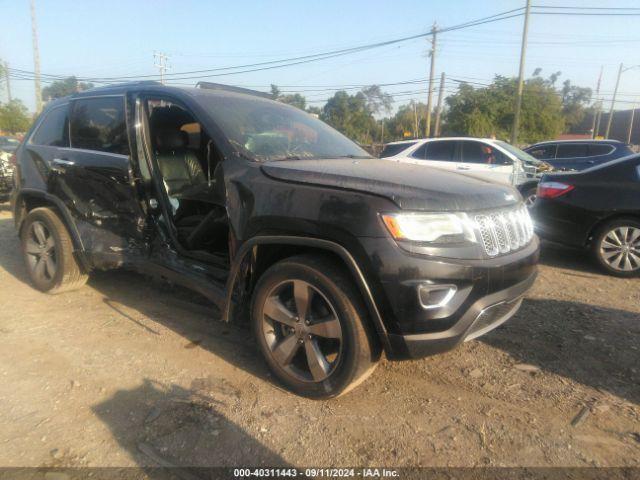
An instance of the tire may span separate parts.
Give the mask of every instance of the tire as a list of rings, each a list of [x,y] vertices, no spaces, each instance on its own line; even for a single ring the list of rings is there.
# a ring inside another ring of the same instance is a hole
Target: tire
[[[75,258],[73,252],[73,244],[67,229],[55,212],[48,208],[36,208],[27,215],[20,233],[22,252],[26,268],[31,281],[35,288],[43,292],[55,294],[77,289],[86,283],[88,275],[84,273]]]
[[[364,381],[375,369],[381,354],[379,343],[368,321],[368,314],[362,302],[360,294],[344,269],[330,258],[310,255],[300,255],[283,260],[271,266],[259,279],[252,296],[251,315],[252,328],[259,348],[271,371],[287,389],[299,395],[315,399],[333,398],[348,392]],[[298,294],[299,302],[294,299],[294,290]]]
[[[606,223],[597,230],[591,246],[592,254],[600,266],[609,274],[620,277],[632,277],[640,274],[640,220],[633,218],[619,218]]]
[[[537,187],[528,187],[521,192],[525,205],[527,208],[531,208],[535,202],[537,190]]]

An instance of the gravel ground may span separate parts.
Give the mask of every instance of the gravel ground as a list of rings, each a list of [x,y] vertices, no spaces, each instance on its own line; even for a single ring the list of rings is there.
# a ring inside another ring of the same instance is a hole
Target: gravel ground
[[[216,322],[211,309],[187,293],[126,271],[98,272],[82,290],[54,296],[39,293],[28,285],[8,207],[1,205],[0,218],[0,466],[152,466],[162,462],[185,466],[285,465],[312,466],[640,466],[640,279],[618,279],[601,275],[581,254],[545,246],[539,278],[519,313],[502,327],[449,353],[413,362],[383,362],[366,383],[345,397],[330,401],[311,401],[288,394],[273,383],[246,329]]]

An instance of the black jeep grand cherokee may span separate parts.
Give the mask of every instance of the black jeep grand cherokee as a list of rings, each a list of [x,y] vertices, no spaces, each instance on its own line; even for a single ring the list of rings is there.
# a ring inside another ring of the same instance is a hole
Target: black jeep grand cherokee
[[[218,306],[225,321],[250,317],[257,343],[273,373],[292,391],[309,397],[326,398],[346,392],[370,374],[383,349],[391,359],[414,358],[448,350],[499,325],[517,311],[523,295],[535,280],[539,246],[526,210],[516,190],[455,173],[374,159],[352,142],[312,116],[253,92],[208,83],[189,90],[146,82],[99,88],[49,104],[19,148],[12,205],[28,272],[36,288],[54,293],[83,285],[90,270],[125,267],[164,278],[202,293]]]

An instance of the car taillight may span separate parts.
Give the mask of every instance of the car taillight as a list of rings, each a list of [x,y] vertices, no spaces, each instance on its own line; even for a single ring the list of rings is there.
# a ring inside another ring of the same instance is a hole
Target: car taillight
[[[573,185],[571,185],[559,182],[542,182],[538,184],[537,193],[537,198],[556,198],[566,194],[575,188]]]

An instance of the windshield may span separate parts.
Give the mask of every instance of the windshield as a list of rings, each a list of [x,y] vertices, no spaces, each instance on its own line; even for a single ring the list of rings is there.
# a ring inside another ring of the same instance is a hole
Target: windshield
[[[276,160],[295,159],[319,159],[343,157],[356,158],[372,158],[368,153],[346,137],[313,116],[297,108],[263,98],[231,94],[216,96],[203,95],[201,102],[228,139],[243,155],[260,162]]]
[[[508,143],[501,141],[496,141],[495,143],[515,156],[520,160],[532,164],[539,165],[545,162],[543,162],[537,159],[529,154],[518,148]]]

